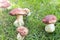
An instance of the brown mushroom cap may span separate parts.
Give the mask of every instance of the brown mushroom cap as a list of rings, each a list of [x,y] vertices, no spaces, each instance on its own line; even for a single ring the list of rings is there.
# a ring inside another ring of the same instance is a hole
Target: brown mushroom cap
[[[13,16],[20,15],[27,15],[28,11],[27,13],[27,10],[20,8],[16,8],[12,10],[12,12],[11,10],[9,14]]]
[[[26,36],[28,33],[28,29],[26,27],[22,26],[20,27],[18,27],[17,30],[21,35],[22,36]]]
[[[42,23],[48,24],[55,23],[57,20],[56,16],[52,15],[46,15],[48,16],[44,17],[42,21],[44,22]]]
[[[8,0],[0,0],[0,8],[6,8],[10,6],[11,6],[11,5]]]

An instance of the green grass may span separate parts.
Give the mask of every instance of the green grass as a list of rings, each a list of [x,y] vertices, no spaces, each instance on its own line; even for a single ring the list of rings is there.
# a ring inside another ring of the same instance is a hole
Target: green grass
[[[25,40],[60,40],[60,2],[59,4],[60,1],[58,0],[53,1],[55,0],[18,0],[14,1],[16,0],[11,0],[12,6],[13,4],[12,9],[15,8],[21,7],[24,8],[29,8],[30,9],[32,14],[28,17],[26,17],[28,16],[24,17],[25,26],[29,29],[29,33],[26,37]],[[16,28],[13,24],[14,20],[15,22],[16,17],[14,16],[10,16],[9,14],[10,10],[5,10],[4,12],[0,13],[0,40],[17,40],[16,37],[17,33]],[[56,23],[56,28],[55,32],[54,32],[50,34],[46,32],[45,31],[44,29],[45,25],[42,21],[43,17],[47,16],[45,15],[50,15],[48,14],[52,14],[56,16],[58,21]],[[1,11],[0,10],[0,12],[1,12]]]

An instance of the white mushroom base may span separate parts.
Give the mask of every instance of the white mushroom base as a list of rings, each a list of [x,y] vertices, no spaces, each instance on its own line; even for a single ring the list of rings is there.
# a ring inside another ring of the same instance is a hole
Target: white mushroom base
[[[21,20],[18,21],[17,19],[13,24],[17,27],[25,25],[23,24],[25,23]]]
[[[17,35],[17,40],[23,40],[25,38],[21,36],[19,32]]]
[[[23,16],[22,15],[18,15],[16,21],[15,20],[14,24],[16,27],[23,26],[24,25]]]
[[[55,31],[55,27],[54,24],[48,24],[47,26],[46,24],[45,31],[49,33],[50,33]]]

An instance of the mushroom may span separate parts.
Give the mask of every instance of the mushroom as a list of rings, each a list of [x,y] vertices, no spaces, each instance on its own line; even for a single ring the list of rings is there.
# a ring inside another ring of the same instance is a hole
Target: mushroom
[[[13,16],[16,16],[17,18],[15,22],[14,21],[14,25],[18,27],[19,26],[23,26],[24,25],[23,16],[28,14],[30,11],[28,8],[24,9],[20,8],[16,8],[12,10],[12,12],[11,10],[9,14]]]
[[[27,8],[25,8],[23,9],[28,13],[27,16],[30,16],[31,14],[30,10]],[[27,10],[28,11],[26,11],[26,10]]]
[[[10,3],[8,0],[0,0],[0,4],[1,14],[2,12],[3,11],[12,5]]]
[[[7,8],[11,5],[9,1],[7,0],[0,0],[0,8]]]
[[[28,32],[28,29],[26,27],[22,26],[21,26],[17,28],[17,33],[18,31],[17,38],[18,40],[22,40],[26,37],[24,36],[27,36]]]
[[[57,19],[55,15],[46,15],[48,16],[44,17],[42,21],[43,21],[43,23],[47,24],[45,28],[45,31],[51,33],[55,31],[55,27],[54,24],[56,23]]]

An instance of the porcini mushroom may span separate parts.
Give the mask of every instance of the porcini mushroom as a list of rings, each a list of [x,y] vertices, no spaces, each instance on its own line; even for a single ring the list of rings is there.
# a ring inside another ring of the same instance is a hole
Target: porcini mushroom
[[[17,33],[17,38],[18,40],[22,40],[26,37],[24,36],[27,36],[28,32],[28,29],[26,27],[22,26],[20,27],[18,27],[17,29],[18,35]]]
[[[11,6],[10,2],[7,0],[0,0],[0,6],[1,12],[5,10],[6,9]]]
[[[55,27],[54,24],[56,23],[57,19],[55,15],[46,15],[48,16],[44,17],[42,21],[43,21],[43,23],[47,24],[45,28],[45,31],[50,33],[55,31]]]
[[[11,5],[9,1],[7,0],[0,0],[0,8],[7,8]]]
[[[15,20],[14,25],[18,27],[19,26],[23,26],[24,25],[23,16],[28,14],[30,12],[28,8],[26,9],[18,8],[13,9],[9,14],[11,14],[9,15],[16,16],[17,17],[16,22]],[[27,11],[27,9],[28,9],[28,10]]]

